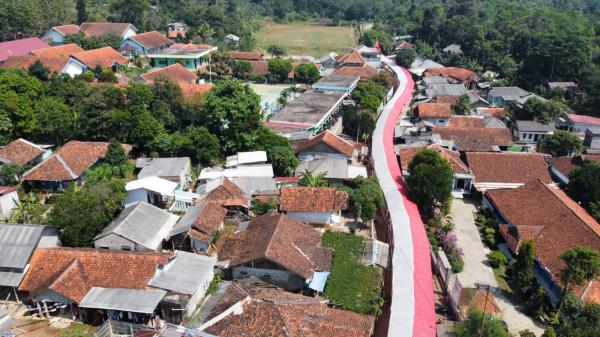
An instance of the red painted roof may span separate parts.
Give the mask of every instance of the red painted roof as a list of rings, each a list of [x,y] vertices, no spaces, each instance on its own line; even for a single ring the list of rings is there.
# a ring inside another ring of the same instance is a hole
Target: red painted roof
[[[82,23],[79,28],[84,32],[86,36],[102,36],[110,32],[114,32],[122,36],[130,25],[129,23],[120,23],[105,22],[101,23]],[[134,26],[134,30],[138,31],[137,30]]]
[[[17,40],[2,42],[0,44],[0,62],[6,60],[10,56],[16,56],[25,55],[32,51],[43,48],[50,47],[47,43],[36,37],[34,38],[29,38]]]
[[[12,192],[17,190],[16,187],[6,186],[0,186],[0,196],[5,195]]]
[[[69,35],[77,34],[81,32],[81,30],[79,26],[74,24],[66,24],[68,25],[55,26],[51,28],[53,29],[64,36]]]
[[[135,41],[144,47],[148,49],[159,48],[172,45],[174,43],[168,38],[159,32],[153,31],[139,34],[130,37],[131,40]]]
[[[567,115],[569,119],[570,120],[575,123],[591,124],[596,125],[600,125],[600,118],[589,116],[583,115],[569,114]]]

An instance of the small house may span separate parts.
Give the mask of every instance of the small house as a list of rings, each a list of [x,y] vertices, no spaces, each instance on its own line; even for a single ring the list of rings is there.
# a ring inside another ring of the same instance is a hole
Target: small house
[[[331,76],[324,77],[312,85],[312,89],[315,91],[341,91],[345,92],[349,94],[355,89],[361,77],[357,76],[329,75]]]
[[[427,70],[424,74],[425,77],[434,76],[440,76],[446,79],[448,83],[457,84],[463,84],[466,88],[471,88],[475,86],[478,81],[479,83],[480,77],[476,73],[470,70],[464,68],[454,67],[441,67],[439,68],[432,68]]]
[[[42,146],[37,145],[22,138],[19,138],[0,148],[0,165],[5,164],[17,164],[26,169],[31,167],[37,164],[51,155],[51,151],[41,147]]]
[[[336,64],[336,59],[338,56],[338,54],[334,52],[330,52],[318,60],[317,63],[320,67],[321,70],[330,69],[331,69],[335,68]]]
[[[169,47],[174,44],[174,42],[159,32],[153,31],[129,36],[121,42],[120,47],[125,56],[144,55],[151,53],[157,53]]]
[[[207,66],[210,59],[210,54],[216,51],[218,47],[202,44],[203,45],[189,43],[187,44],[175,43],[169,47],[160,51],[145,54],[150,60],[150,65],[154,67],[165,67],[176,63],[180,63],[188,69],[195,70]]]
[[[95,23],[85,22],[80,25],[81,30],[85,35],[87,37],[99,37],[104,36],[111,33],[116,34],[121,37],[121,40],[124,40],[131,36],[137,34],[138,29],[129,23],[121,23],[107,22]]]
[[[187,24],[179,22],[172,22],[167,25],[167,37],[171,39],[177,39],[178,37],[185,38],[188,30],[189,30],[189,26]]]
[[[588,127],[585,133],[585,137],[583,143],[583,144],[586,148],[587,153],[600,153],[600,126],[596,126],[598,127]]]
[[[28,38],[10,41],[0,42],[0,64],[11,56],[17,56],[26,55],[35,50],[50,47],[47,43],[36,37],[31,37],[33,38]]]
[[[463,52],[460,44],[451,44],[442,49],[443,52],[448,54],[459,55],[463,54]]]
[[[136,169],[140,169],[138,176],[139,179],[150,177],[156,177],[168,180],[177,183],[183,189],[190,183],[191,171],[191,161],[189,157],[175,157],[171,158],[138,158],[136,161]]]
[[[110,69],[116,73],[118,66],[127,64],[129,60],[111,47],[102,47],[102,48],[79,52],[71,55],[68,61],[62,70],[61,73],[67,74],[71,76],[79,75],[89,70],[93,71],[98,65],[104,69]]]
[[[49,71],[51,75],[58,74],[62,71],[69,60],[70,55],[84,51],[83,49],[75,44],[71,43],[72,44],[64,44],[35,50],[26,55],[16,56],[11,56],[3,62],[1,66],[6,68],[17,67],[27,70],[31,65],[38,61],[42,63]]]
[[[582,155],[574,156],[552,157],[547,160],[551,172],[554,178],[555,177],[561,182],[565,184],[569,184],[569,178],[572,172],[577,168],[581,167],[585,161],[594,161],[600,164],[600,154],[580,154]]]
[[[4,220],[10,218],[15,208],[17,208],[20,203],[18,192],[16,187],[8,186],[0,186],[0,220]]]
[[[509,128],[463,127],[446,127],[444,128],[434,128],[432,131],[432,138],[438,138],[444,143],[451,144],[450,149],[461,152],[499,152],[503,149],[506,149],[509,145],[513,144],[511,134]]]
[[[65,24],[67,25],[53,26],[43,35],[42,40],[46,41],[53,45],[57,45],[64,44],[68,36],[78,34],[82,32],[79,26],[74,24]]]
[[[448,103],[421,103],[417,105],[417,115],[420,119],[430,123],[436,126],[444,127],[448,125],[449,118],[452,116],[452,105]]]
[[[536,121],[522,120],[517,120],[514,127],[514,131],[517,137],[519,142],[526,143],[536,143],[550,137],[554,134],[555,128],[556,130],[554,123],[544,124]]]
[[[555,82],[548,82],[548,87],[552,90],[558,89],[563,90],[565,94],[570,95],[571,95],[575,94],[578,90],[578,86],[575,82],[569,81],[559,81]]]
[[[265,165],[267,162],[267,155],[266,151],[250,151],[248,152],[239,152],[235,155],[229,156],[226,159],[225,167],[227,168],[236,167],[256,165]]]
[[[312,281],[319,277],[321,272],[330,272],[333,249],[321,247],[321,235],[312,228],[289,216],[273,211],[252,219],[248,225],[247,229],[234,233],[228,237],[218,256],[219,263],[234,280],[256,277],[262,280],[285,288],[289,290],[297,290],[309,288]]]
[[[125,187],[127,194],[125,202],[126,207],[142,201],[162,208],[174,198],[176,189],[180,186],[178,183],[168,180],[153,176],[139,179],[128,182]]]
[[[260,61],[263,59],[263,55],[259,52],[245,51],[231,51],[229,53],[234,60],[239,61]]]
[[[520,107],[528,100],[532,98],[536,98],[542,100],[546,100],[541,97],[518,87],[494,87],[489,91],[487,99],[491,106],[503,107],[508,105],[512,103]]]
[[[228,210],[220,205],[216,202],[208,200],[202,200],[189,208],[174,226],[169,235],[172,246],[176,249],[190,251],[197,253],[202,252],[206,252],[213,243],[213,240],[218,231],[222,229]]]
[[[114,220],[99,234],[94,239],[94,247],[101,249],[131,251],[158,251],[162,249],[162,243],[169,235],[179,217],[173,214],[167,212],[145,202],[140,202],[124,209],[118,217]]]
[[[566,119],[566,126],[568,130],[574,133],[584,134],[588,128],[593,127],[600,127],[600,118],[591,116],[571,114],[567,114]]]
[[[171,80],[180,84],[194,84],[198,81],[198,76],[180,64],[176,62],[175,64],[162,68],[154,69],[146,73],[144,73],[139,76],[142,81],[146,84],[152,84],[157,78],[161,77],[165,77]]]
[[[280,211],[284,212],[288,215],[304,223],[325,227],[332,224],[340,224],[341,211],[346,209],[348,196],[346,192],[337,190],[331,187],[286,187],[281,187],[280,194]]]
[[[196,193],[200,195],[201,201],[212,202],[224,207],[228,210],[227,215],[230,217],[245,216],[248,212],[250,197],[239,187],[229,179],[225,177],[221,177],[216,179],[212,179],[201,185],[196,188]]]
[[[295,176],[300,177],[306,171],[310,172],[313,176],[325,173],[325,179],[331,183],[342,183],[351,181],[358,177],[368,177],[367,170],[364,165],[354,164],[349,164],[347,160],[338,158],[323,157],[321,158],[317,158],[310,160],[301,161],[295,171]]]
[[[361,145],[345,139],[328,130],[327,130],[309,139],[301,142],[296,145],[296,152],[301,160],[309,160],[322,157],[346,159],[350,163],[358,163],[360,160],[363,153],[363,146]]]
[[[240,39],[239,37],[233,34],[227,34],[224,38],[224,42],[227,44],[234,44],[234,45],[239,43]]]

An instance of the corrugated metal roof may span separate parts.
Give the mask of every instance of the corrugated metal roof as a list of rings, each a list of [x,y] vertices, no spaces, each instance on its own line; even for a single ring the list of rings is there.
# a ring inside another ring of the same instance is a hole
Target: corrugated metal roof
[[[186,212],[179,220],[175,225],[168,236],[172,236],[188,231],[206,206],[206,203],[200,203],[189,207]]]
[[[232,178],[235,177],[274,177],[273,169],[271,164],[261,164],[257,165],[241,166],[234,168],[229,168],[225,169],[219,168],[206,168],[202,170],[199,179],[216,179],[222,177]]]
[[[275,179],[272,177],[234,177],[229,180],[237,185],[248,197],[250,197],[255,194],[259,194],[267,192],[277,192],[277,187]]]
[[[157,177],[173,177],[180,176],[183,171],[187,169],[187,167],[191,165],[190,157],[178,157],[176,158],[155,158],[146,162],[142,169],[138,174],[138,178],[142,178],[154,176]],[[138,162],[135,163],[138,165]]]
[[[174,182],[154,176],[150,176],[148,177],[139,179],[128,182],[124,188],[128,191],[136,190],[141,188],[158,193],[162,195],[172,196],[174,195],[174,191],[178,186],[178,184]]]
[[[239,152],[235,155],[227,157],[225,167],[233,167],[238,165],[258,163],[267,163],[267,155],[266,151],[252,151],[250,152]]]
[[[21,269],[25,267],[42,234],[43,230],[45,226],[37,225],[11,224],[0,224],[0,268],[12,268]]]
[[[205,279],[205,275],[213,270],[217,260],[216,256],[206,256],[180,251],[176,251],[176,257],[160,270],[157,271],[157,275],[148,283],[148,285],[159,288],[189,295],[195,294],[201,284]]]
[[[110,288],[92,287],[82,300],[79,306],[85,308],[107,309],[114,310],[119,310],[138,313],[145,313],[152,314],[160,302],[166,294],[166,291],[160,290],[141,290],[114,288]]]
[[[179,217],[145,202],[140,202],[124,209],[117,219],[116,219],[98,235],[93,240],[99,239],[113,233],[123,237],[147,248],[154,250],[158,248],[161,243],[169,234]]]
[[[0,268],[0,286],[13,287],[18,287],[25,275],[26,269],[6,269]]]

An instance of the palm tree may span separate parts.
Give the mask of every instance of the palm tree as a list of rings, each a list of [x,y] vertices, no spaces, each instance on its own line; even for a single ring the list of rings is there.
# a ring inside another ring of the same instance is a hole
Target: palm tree
[[[314,187],[327,187],[326,175],[327,177],[327,171],[323,171],[315,175],[314,175],[306,168],[305,171],[301,173],[301,177],[299,181],[299,186]]]
[[[33,193],[29,193],[18,203],[17,207],[13,208],[15,212],[13,216],[17,223],[30,223],[33,218],[32,212],[33,213],[34,206],[36,202],[36,198]]]

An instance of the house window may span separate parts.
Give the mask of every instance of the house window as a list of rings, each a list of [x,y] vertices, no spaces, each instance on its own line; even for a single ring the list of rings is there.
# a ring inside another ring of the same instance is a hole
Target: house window
[[[100,249],[110,250],[109,249],[109,247],[105,246],[101,246]]]
[[[263,278],[267,279],[271,279],[271,275],[269,274],[265,274],[264,273]]]
[[[125,246],[125,245],[121,247],[121,250],[126,251],[130,251],[132,250],[130,246]]]
[[[248,274],[247,271],[240,271],[240,274],[243,275],[247,275]]]
[[[444,119],[440,119],[439,118],[438,123],[442,124],[446,122],[445,121]]]

